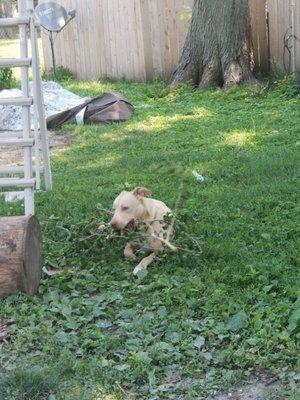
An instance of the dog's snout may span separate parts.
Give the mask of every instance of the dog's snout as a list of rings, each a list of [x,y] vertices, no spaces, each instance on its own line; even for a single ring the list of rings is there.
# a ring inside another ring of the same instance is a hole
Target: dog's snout
[[[111,220],[110,223],[109,223],[112,228],[117,229],[118,227],[118,223],[115,221]]]

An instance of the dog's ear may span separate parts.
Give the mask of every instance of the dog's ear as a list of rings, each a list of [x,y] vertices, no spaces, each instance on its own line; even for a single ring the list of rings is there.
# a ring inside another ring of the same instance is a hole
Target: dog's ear
[[[144,187],[138,187],[133,190],[133,194],[137,197],[149,197],[151,195],[151,191],[148,189]]]

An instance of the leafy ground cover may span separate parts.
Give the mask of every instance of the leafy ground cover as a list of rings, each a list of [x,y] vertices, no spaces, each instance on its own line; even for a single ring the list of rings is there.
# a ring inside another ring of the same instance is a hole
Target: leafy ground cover
[[[169,93],[162,82],[147,84],[102,81],[86,82],[67,80],[64,87],[84,96],[94,96],[105,91],[119,91],[135,104],[136,110],[133,118],[126,123],[100,126],[69,126],[65,128],[76,136],[76,142],[53,158],[54,191],[36,194],[37,212],[43,228],[46,268],[66,269],[64,274],[43,278],[38,294],[32,299],[21,293],[1,301],[0,318],[14,318],[13,336],[0,343],[0,399],[110,399],[209,399],[216,393],[258,374],[276,376],[284,384],[285,392],[281,398],[299,399],[299,313],[300,309],[297,226],[300,102],[295,88],[287,80],[277,83],[271,91],[262,86],[222,91],[199,92],[184,86]],[[122,190],[142,185],[151,188],[154,198],[163,199],[172,209],[181,193],[176,222],[176,243],[184,250],[164,255],[137,279],[131,274],[135,263],[124,262],[122,252],[125,240],[97,232],[97,225],[110,217],[103,209],[109,209],[116,194]],[[0,199],[0,214],[13,215],[22,213],[22,204],[7,205]],[[204,183],[198,183],[192,175],[194,169],[205,177]],[[203,252],[199,256],[199,242]]]

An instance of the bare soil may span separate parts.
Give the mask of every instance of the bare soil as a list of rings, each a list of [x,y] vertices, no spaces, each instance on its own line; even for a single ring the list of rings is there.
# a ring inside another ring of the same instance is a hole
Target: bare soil
[[[64,133],[66,132],[60,133],[52,131],[48,132],[49,136],[49,141],[50,151],[52,155],[68,147],[73,143],[75,139],[73,135],[69,133]],[[0,147],[0,166],[8,166],[23,165],[23,157],[22,150],[18,148],[14,148]]]
[[[276,376],[272,376],[266,373],[263,373],[256,376],[254,376],[239,386],[231,388],[230,390],[220,392],[209,398],[215,400],[281,400],[285,399],[284,394],[284,388]],[[166,393],[175,389],[188,390],[188,388],[195,386],[199,383],[197,379],[184,378],[179,371],[178,373],[174,373],[167,376],[165,383],[158,387],[160,391]],[[187,400],[188,396],[182,395],[178,396],[178,400]],[[203,398],[201,395],[199,398]],[[198,397],[194,398],[198,400]]]
[[[278,382],[265,379],[265,376],[237,388],[234,388],[225,393],[218,394],[213,400],[283,400],[283,389],[282,385]]]

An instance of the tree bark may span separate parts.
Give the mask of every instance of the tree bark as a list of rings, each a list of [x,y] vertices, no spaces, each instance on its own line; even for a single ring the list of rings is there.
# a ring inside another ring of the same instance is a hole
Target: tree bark
[[[6,18],[12,17],[13,11],[13,1],[11,0],[1,0],[0,7],[0,11],[1,17]]]
[[[194,0],[192,15],[189,29],[178,65],[172,76],[170,84],[172,86],[185,81],[191,81],[199,87],[220,86],[227,88],[242,82],[253,81],[252,68],[250,30],[250,24],[248,0]]]
[[[13,16],[13,10],[14,4],[13,0],[0,0],[0,18],[9,18]],[[13,37],[13,32],[12,28],[0,28],[0,39],[10,38]]]
[[[22,290],[32,296],[36,291],[41,277],[42,259],[42,238],[40,226],[38,220],[34,215],[27,217],[16,217],[0,218],[0,298],[6,297]]]

